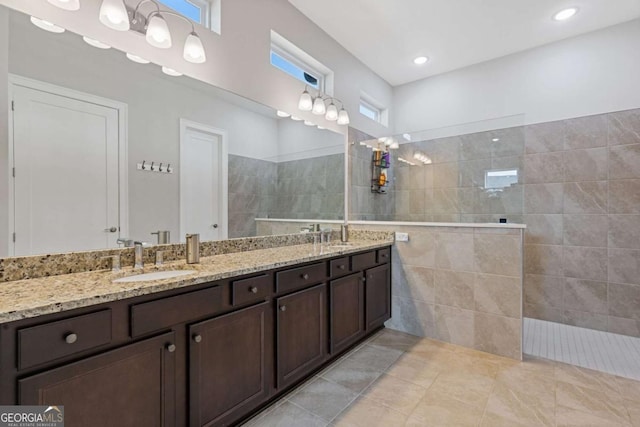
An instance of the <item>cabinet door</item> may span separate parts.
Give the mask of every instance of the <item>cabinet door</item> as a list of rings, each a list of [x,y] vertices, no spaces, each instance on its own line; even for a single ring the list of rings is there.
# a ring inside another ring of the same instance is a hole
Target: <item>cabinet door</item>
[[[282,388],[303,377],[327,359],[327,330],[326,285],[323,284],[277,299],[276,333],[277,357],[277,387]]]
[[[330,282],[330,350],[332,354],[339,352],[347,347],[361,337],[365,333],[364,318],[364,280],[361,273],[352,275],[339,279]]]
[[[384,324],[391,316],[391,295],[390,268],[389,264],[385,264],[365,271],[366,285],[365,298],[366,296],[366,330],[370,331]]]
[[[89,426],[96,427],[117,425],[122,427],[159,426],[172,426],[176,425],[175,414],[175,351],[174,332],[153,338],[39,374],[18,381],[21,405],[64,405],[65,425],[69,427],[80,427]]]
[[[272,309],[270,303],[264,303],[259,305],[196,324],[190,327],[190,426],[228,425],[257,406],[268,397],[273,370],[272,345]]]

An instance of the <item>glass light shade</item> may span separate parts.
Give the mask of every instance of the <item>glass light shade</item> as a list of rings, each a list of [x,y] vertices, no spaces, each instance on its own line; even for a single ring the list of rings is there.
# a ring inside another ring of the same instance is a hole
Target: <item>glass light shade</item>
[[[103,0],[101,6],[99,14],[99,19],[105,26],[118,31],[128,31],[130,28],[130,24],[128,14],[123,0]]]
[[[183,54],[184,59],[189,62],[198,64],[206,62],[206,56],[204,48],[201,40],[195,32],[191,32],[188,36],[185,42]]]
[[[74,11],[79,10],[80,6],[79,0],[48,0],[49,3],[55,6],[65,10]]]
[[[173,69],[168,67],[162,66],[162,72],[170,76],[177,77],[182,76],[183,74]]]
[[[90,37],[83,36],[83,40],[88,44],[94,47],[101,49],[109,49],[112,47],[108,45],[97,40],[89,38]]]
[[[313,122],[305,120],[304,123],[307,126],[315,126],[315,124]]]
[[[301,95],[299,100],[298,107],[301,111],[311,111],[313,107],[313,100],[310,94],[305,90]]]
[[[325,119],[331,121],[336,121],[338,118],[338,112],[337,108],[333,102],[327,108],[326,112]]]
[[[277,110],[277,116],[283,118],[287,118],[291,116],[289,113],[279,110]]]
[[[37,27],[49,32],[56,33],[61,33],[65,32],[65,29],[45,20],[31,16],[30,20]]]
[[[295,121],[302,121],[303,119],[296,116],[291,116],[291,119]]]
[[[130,60],[137,63],[144,64],[148,64],[150,61],[136,55],[130,53],[126,53],[126,57]]]
[[[326,112],[326,106],[323,99],[319,96],[318,95],[313,102],[312,111],[313,114],[318,115],[324,115]]]
[[[338,115],[337,123],[340,125],[347,125],[350,123],[350,119],[348,114],[346,110],[345,109],[341,109]]]
[[[171,35],[167,23],[163,17],[158,14],[156,14],[149,20],[146,32],[146,39],[149,44],[155,47],[166,49],[172,47]]]
[[[396,141],[395,141],[388,147],[391,149],[399,149],[399,143]]]

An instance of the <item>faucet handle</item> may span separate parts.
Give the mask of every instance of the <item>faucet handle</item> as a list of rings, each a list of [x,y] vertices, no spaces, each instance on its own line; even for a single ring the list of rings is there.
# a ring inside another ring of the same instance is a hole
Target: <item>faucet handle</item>
[[[111,260],[111,268],[112,272],[116,272],[121,270],[120,261],[120,255],[116,254],[117,255],[105,256],[100,258],[101,260],[103,259],[107,259]]]

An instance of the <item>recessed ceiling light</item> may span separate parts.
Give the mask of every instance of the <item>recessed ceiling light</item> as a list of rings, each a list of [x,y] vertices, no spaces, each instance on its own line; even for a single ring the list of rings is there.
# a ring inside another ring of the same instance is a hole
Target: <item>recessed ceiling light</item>
[[[182,76],[183,74],[173,69],[168,67],[162,66],[162,72],[170,76],[177,77]]]
[[[569,19],[575,15],[578,11],[578,9],[574,7],[570,8],[564,9],[554,15],[553,19],[557,21],[564,21]]]
[[[425,56],[419,56],[414,59],[414,63],[417,65],[422,65],[428,62],[429,58]]]
[[[493,142],[497,142],[501,140],[498,138],[493,138],[492,140]]]
[[[97,40],[89,38],[90,37],[83,36],[83,40],[88,44],[94,47],[101,49],[109,49],[112,47],[108,45]]]
[[[290,114],[286,112],[279,110],[277,112],[277,116],[280,117],[285,118],[290,117]]]
[[[148,64],[150,61],[136,55],[130,53],[126,53],[126,57],[130,60],[137,63],[144,64]]]
[[[30,19],[33,24],[39,28],[43,29],[43,30],[55,33],[64,33],[65,29],[54,24],[48,21],[37,18],[33,16],[32,15]]]

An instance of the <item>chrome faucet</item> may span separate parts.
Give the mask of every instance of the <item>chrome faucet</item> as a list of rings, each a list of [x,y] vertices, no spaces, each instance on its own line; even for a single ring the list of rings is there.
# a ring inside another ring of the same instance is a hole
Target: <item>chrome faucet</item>
[[[134,269],[143,269],[144,265],[143,256],[143,247],[144,243],[139,241],[135,241],[134,244]]]
[[[187,264],[195,264],[199,263],[200,255],[200,248],[199,246],[200,242],[199,238],[199,234],[186,234],[186,260]]]
[[[117,241],[118,245],[122,245],[125,247],[133,247],[134,245],[134,241],[133,239],[123,238],[118,238]]]

